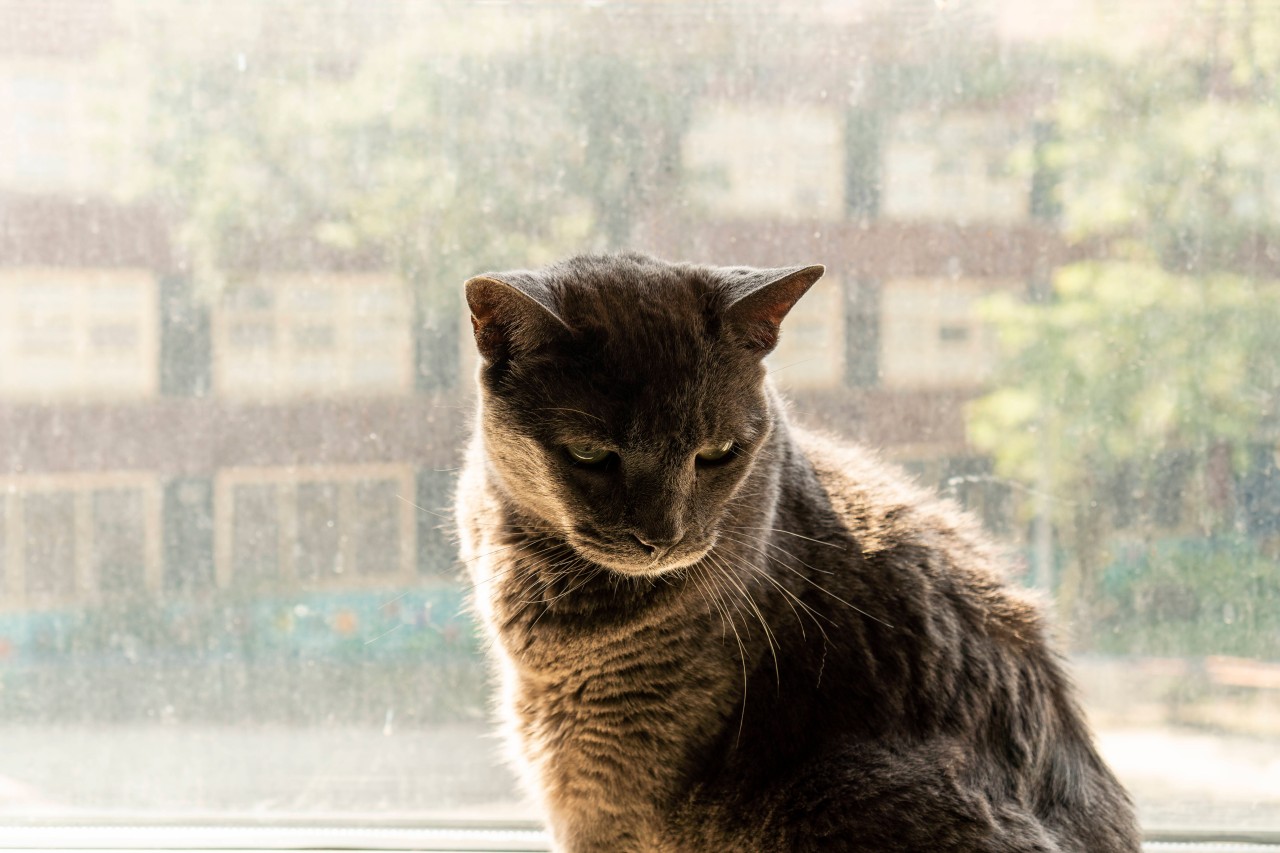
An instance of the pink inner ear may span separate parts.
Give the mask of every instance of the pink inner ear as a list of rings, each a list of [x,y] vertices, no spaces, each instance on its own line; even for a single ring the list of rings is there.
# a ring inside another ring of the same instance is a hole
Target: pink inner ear
[[[476,343],[481,355],[491,361],[506,358],[522,347],[534,345],[565,328],[557,316],[529,293],[503,281],[487,276],[477,276],[466,283],[466,292]]]
[[[737,312],[737,322],[746,346],[752,349],[767,352],[777,345],[781,324],[796,302],[822,273],[822,267],[804,269],[769,284],[745,298],[732,310]]]
[[[491,279],[477,278],[471,280],[467,289],[467,298],[473,321],[478,321],[481,326],[488,326],[492,320],[495,309],[500,300],[496,291],[504,285]]]
[[[747,318],[746,336],[748,345],[753,348],[770,350],[777,345],[780,329],[780,324],[790,308],[790,302],[777,302],[758,306],[757,311]]]
[[[792,307],[795,301],[790,293],[786,298],[760,306],[759,320],[769,324],[776,330]]]
[[[488,313],[482,318],[472,314],[471,321],[478,350],[486,357],[492,357],[503,343],[503,337],[500,330],[492,320],[492,313]]]
[[[500,293],[504,285],[491,279],[473,279],[467,290],[467,298],[471,313],[471,321],[478,351],[487,359],[492,359],[497,356],[505,341],[501,324],[495,321],[502,301]]]

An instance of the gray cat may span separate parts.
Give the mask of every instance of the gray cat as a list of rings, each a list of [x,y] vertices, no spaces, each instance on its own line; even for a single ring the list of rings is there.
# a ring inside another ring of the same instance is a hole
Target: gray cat
[[[967,518],[919,491],[864,452],[791,425],[762,365],[786,313],[823,273],[821,266],[769,270],[674,264],[630,254],[575,258],[544,269],[478,276],[465,285],[481,362],[479,418],[456,497],[463,555],[474,579],[476,607],[492,639],[506,722],[530,788],[539,796],[558,849],[569,851],[1135,851],[1139,837],[1129,799],[1098,756],[1035,607],[1001,583],[992,549]]]

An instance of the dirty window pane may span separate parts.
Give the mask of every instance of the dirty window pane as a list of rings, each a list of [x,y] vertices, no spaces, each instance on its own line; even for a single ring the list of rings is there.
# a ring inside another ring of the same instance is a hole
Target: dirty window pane
[[[92,570],[102,592],[123,595],[136,594],[146,589],[145,564],[145,540],[143,495],[140,491],[128,489],[94,491],[92,498],[93,525],[92,530],[93,555]]]
[[[1280,334],[1280,110],[1280,13],[1274,3],[1225,0],[1054,1],[1051,11],[1011,0],[860,0],[856,2],[519,3],[81,0],[0,2],[0,519],[0,821],[372,818],[531,818],[491,736],[491,685],[448,525],[452,488],[473,405],[474,353],[459,284],[477,271],[537,265],[574,252],[637,249],[675,260],[778,266],[823,262],[829,273],[792,313],[768,367],[801,421],[874,445],[925,485],[966,506],[1006,545],[1013,576],[1048,601],[1101,744],[1151,827],[1280,828]]]
[[[26,579],[26,593],[35,599],[56,600],[71,600],[76,592],[76,574],[79,557],[77,546],[77,521],[74,495],[64,492],[31,494],[25,497],[23,504],[23,516],[25,539],[23,562]]]
[[[277,488],[273,485],[241,485],[234,488],[232,571],[235,582],[249,589],[268,584],[278,577],[279,543],[278,502]]]
[[[396,495],[398,487],[395,481],[362,481],[354,484],[352,499],[353,515],[351,526],[358,573],[365,576],[397,574],[400,556],[399,528],[400,510]]]
[[[299,580],[304,582],[313,581],[340,575],[343,569],[341,544],[342,528],[338,526],[339,515],[338,484],[330,482],[301,483],[297,489],[298,511],[298,532],[296,562]]]

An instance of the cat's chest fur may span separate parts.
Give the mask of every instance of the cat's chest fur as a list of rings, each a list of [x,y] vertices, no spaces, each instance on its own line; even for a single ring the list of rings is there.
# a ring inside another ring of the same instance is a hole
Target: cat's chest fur
[[[582,600],[617,593],[618,578],[571,571],[573,558],[561,557],[566,567],[563,585],[546,582],[548,559],[535,544],[505,547],[477,540],[474,575],[485,590],[477,605],[493,641],[501,674],[503,715],[530,787],[540,795],[559,843],[572,849],[657,850],[669,847],[667,815],[687,785],[690,772],[733,710],[737,671],[708,654],[708,644],[724,642],[703,614],[688,613],[689,599],[657,589],[631,591],[648,600],[632,615],[594,613]]]

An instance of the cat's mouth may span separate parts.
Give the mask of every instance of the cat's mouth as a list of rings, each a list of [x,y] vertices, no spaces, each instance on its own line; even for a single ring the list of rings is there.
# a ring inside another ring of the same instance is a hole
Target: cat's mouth
[[[668,551],[656,555],[637,548],[620,545],[578,533],[568,537],[569,544],[579,555],[608,569],[631,576],[654,576],[693,565],[705,557],[715,544],[714,537],[698,542],[683,541]]]

